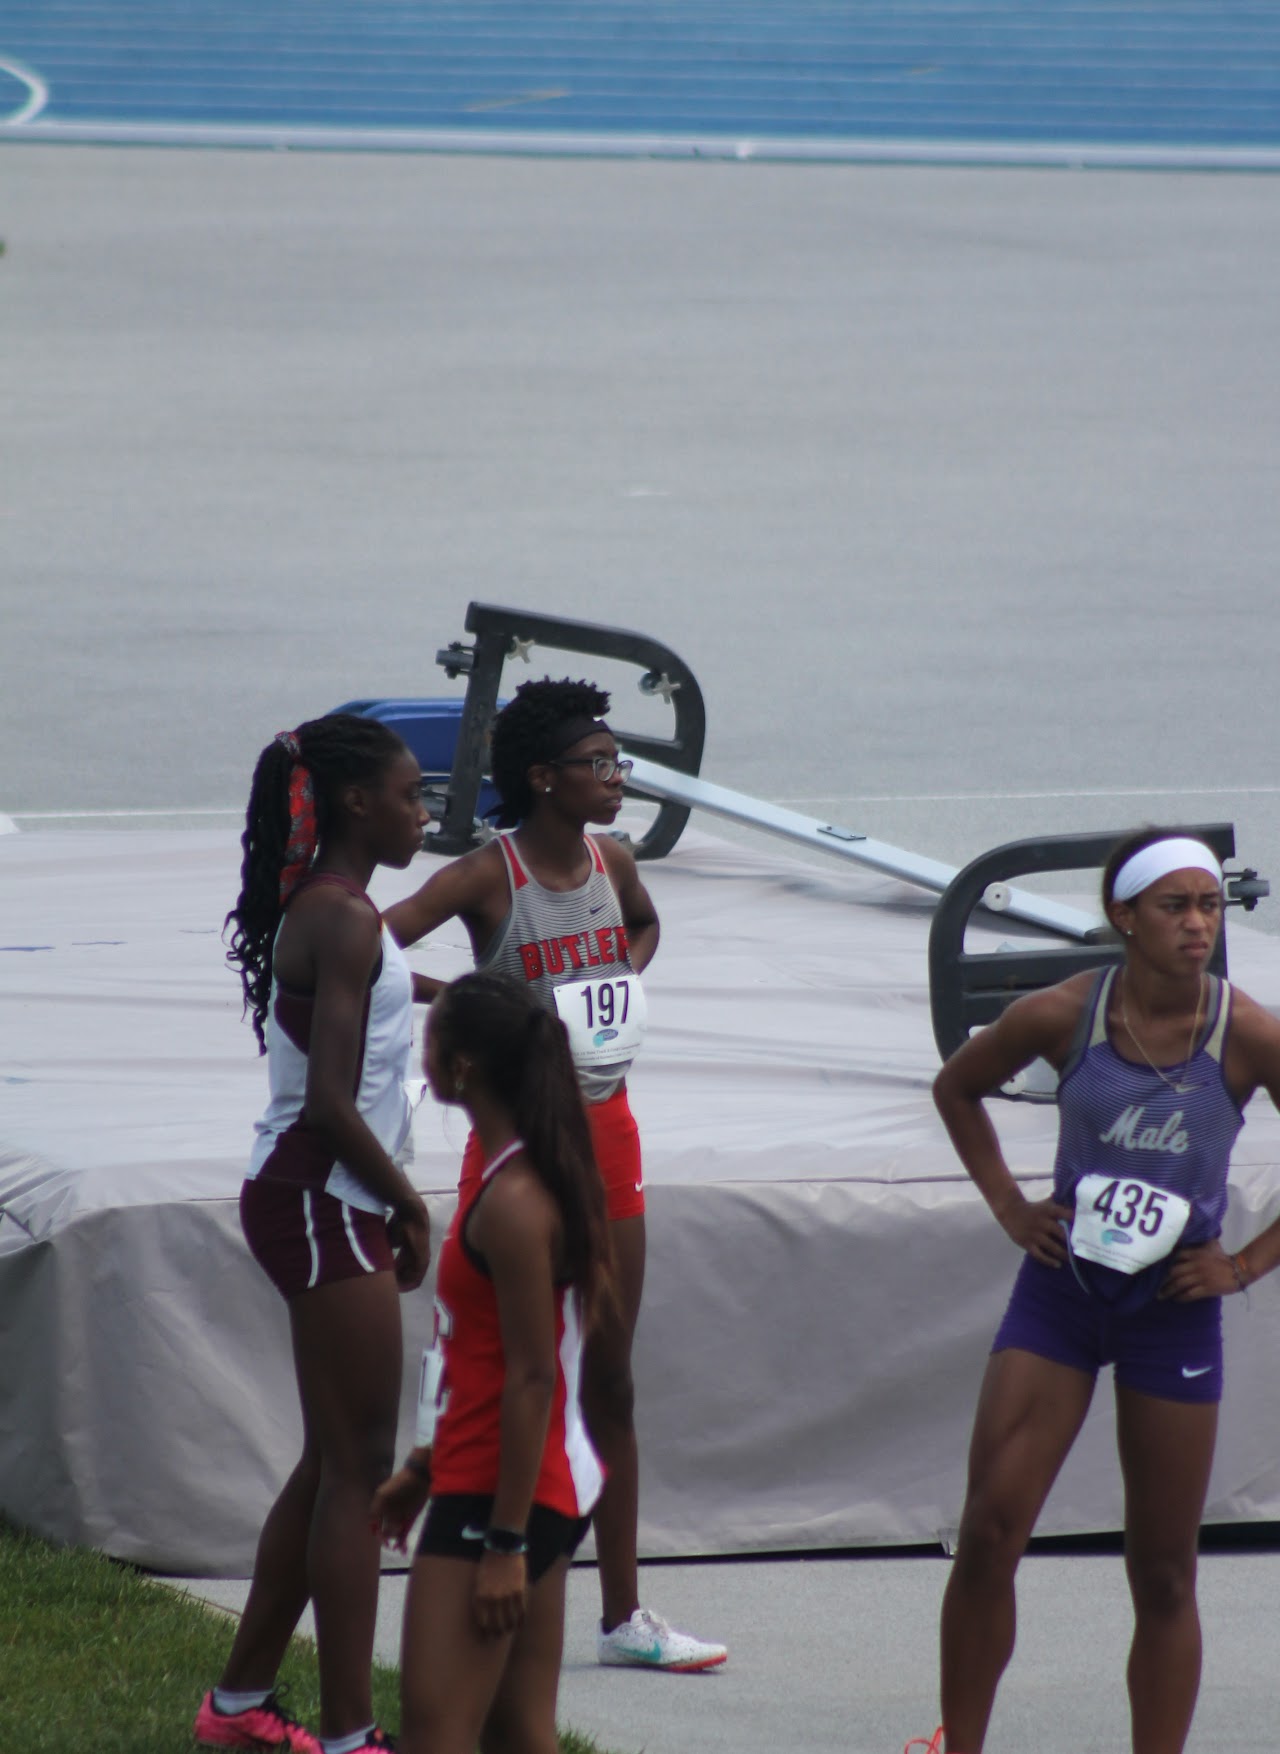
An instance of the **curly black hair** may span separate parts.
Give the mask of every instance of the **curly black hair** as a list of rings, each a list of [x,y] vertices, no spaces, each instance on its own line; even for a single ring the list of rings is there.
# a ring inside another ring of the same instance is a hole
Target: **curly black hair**
[[[609,708],[610,694],[585,680],[547,678],[523,683],[494,719],[490,735],[491,774],[502,803],[495,816],[499,827],[514,827],[528,815],[534,801],[527,774],[531,766],[559,755],[577,737],[564,741],[564,732],[579,722],[583,725],[579,735],[584,737]]]
[[[223,926],[233,928],[226,960],[239,971],[244,991],[244,1011],[251,1014],[260,1052],[265,1052],[264,1023],[270,1003],[272,951],[281,916],[280,877],[290,833],[289,786],[295,759],[278,736],[262,750],[255,767],[242,839],[241,891]],[[348,713],[332,713],[297,726],[298,760],[310,770],[314,789],[318,843],[322,843],[333,819],[336,800],[344,785],[372,783],[406,748],[401,738],[380,721]]]

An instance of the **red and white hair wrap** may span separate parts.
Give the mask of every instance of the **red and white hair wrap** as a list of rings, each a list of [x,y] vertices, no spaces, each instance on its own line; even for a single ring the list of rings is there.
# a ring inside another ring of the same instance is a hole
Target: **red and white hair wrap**
[[[1163,877],[1185,869],[1202,870],[1221,886],[1223,878],[1222,868],[1212,852],[1201,841],[1188,837],[1170,837],[1150,844],[1132,855],[1117,872],[1112,893],[1116,902],[1129,902]]]
[[[279,899],[282,908],[315,858],[318,842],[314,789],[311,772],[301,760],[301,749],[296,733],[285,731],[277,734],[276,741],[284,747],[291,757],[293,762],[289,783],[289,801],[290,823],[284,863],[280,872]]]

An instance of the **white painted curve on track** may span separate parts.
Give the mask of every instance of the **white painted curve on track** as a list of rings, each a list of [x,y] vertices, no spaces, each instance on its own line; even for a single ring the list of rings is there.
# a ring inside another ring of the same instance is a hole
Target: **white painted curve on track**
[[[28,98],[12,114],[0,115],[0,127],[20,127],[32,121],[46,108],[49,98],[49,89],[37,75],[16,62],[0,57],[0,72],[9,75],[28,88]]]

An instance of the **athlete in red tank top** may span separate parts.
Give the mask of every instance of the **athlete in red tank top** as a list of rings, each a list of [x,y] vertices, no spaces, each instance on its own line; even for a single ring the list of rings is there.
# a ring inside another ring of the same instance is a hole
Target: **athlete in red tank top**
[[[492,1158],[470,1188],[465,1190],[440,1252],[436,1285],[436,1342],[442,1362],[435,1396],[437,1417],[430,1461],[434,1493],[496,1492],[500,1472],[501,1415],[506,1366],[499,1300],[488,1264],[475,1248],[469,1233],[470,1223],[497,1176],[521,1158],[524,1142],[515,1138]],[[590,1514],[604,1478],[583,1426],[579,1403],[582,1316],[580,1292],[563,1280],[555,1285],[554,1345],[556,1374],[544,1449],[532,1500],[572,1519]]]
[[[447,987],[433,1004],[428,1027],[427,1072],[436,1097],[464,1106],[484,1147],[488,1170],[463,1200],[442,1254],[438,1284],[438,1350],[427,1362],[429,1422],[407,1464],[376,1496],[375,1511],[389,1540],[402,1546],[429,1486],[431,1494],[407,1598],[402,1669],[402,1748],[405,1754],[472,1754],[476,1746],[497,1746],[489,1716],[501,1689],[502,1746],[555,1747],[554,1713],[567,1569],[602,1481],[600,1467],[581,1422],[576,1393],[579,1325],[612,1296],[604,1203],[564,1029],[525,989],[499,976],[472,974]]]

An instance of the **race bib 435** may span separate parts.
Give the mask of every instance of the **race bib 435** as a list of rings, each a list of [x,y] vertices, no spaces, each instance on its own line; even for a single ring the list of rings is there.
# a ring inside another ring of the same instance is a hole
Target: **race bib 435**
[[[1192,1205],[1184,1198],[1135,1178],[1118,1178],[1094,1173],[1081,1178],[1075,1189],[1075,1215],[1071,1231],[1071,1249],[1076,1256],[1132,1275],[1166,1257],[1174,1249],[1188,1222]]]

